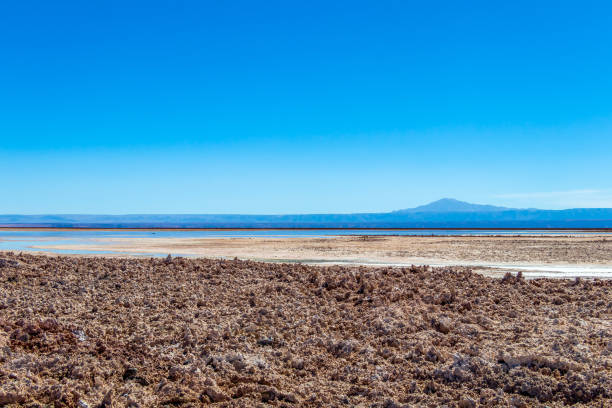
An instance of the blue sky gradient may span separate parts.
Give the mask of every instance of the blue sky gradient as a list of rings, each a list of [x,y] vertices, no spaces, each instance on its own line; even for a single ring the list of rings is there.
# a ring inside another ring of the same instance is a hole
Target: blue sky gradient
[[[3,176],[0,213],[299,213],[384,211],[415,206],[443,197],[508,206],[552,208],[612,206],[612,5],[608,2],[406,2],[348,2],[62,1],[58,2],[24,1],[0,5],[0,171]]]

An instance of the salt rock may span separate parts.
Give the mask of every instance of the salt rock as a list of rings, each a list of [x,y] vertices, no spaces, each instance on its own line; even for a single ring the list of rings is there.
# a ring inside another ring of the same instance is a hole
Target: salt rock
[[[217,385],[213,383],[215,385],[209,385],[204,391],[204,392],[213,403],[218,402],[226,401],[230,399],[230,397],[217,386]]]
[[[441,317],[434,321],[434,326],[436,330],[444,334],[446,334],[450,332],[453,323],[452,320],[446,317]]]
[[[180,385],[170,384],[166,384],[160,389],[159,393],[161,397],[162,405],[166,404],[179,405],[185,403],[194,402],[199,400],[198,396],[191,390]]]
[[[9,392],[11,391],[7,392],[0,392],[0,405],[2,406],[10,404],[19,404],[25,401],[25,397],[22,395],[15,392]]]
[[[476,407],[476,403],[472,398],[466,397],[459,401],[458,406],[460,408],[474,408]]]
[[[105,395],[100,405],[99,404],[99,408],[112,408],[113,406],[113,402],[112,398],[113,394],[112,395],[112,390],[109,390]]]

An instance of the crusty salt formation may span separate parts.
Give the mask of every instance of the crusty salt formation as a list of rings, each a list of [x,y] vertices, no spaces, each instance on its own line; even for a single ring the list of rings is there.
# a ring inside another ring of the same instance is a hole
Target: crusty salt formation
[[[0,255],[0,405],[73,407],[176,406],[352,406],[377,407],[428,406],[434,407],[519,406],[612,406],[612,282],[599,280],[527,280],[511,275],[498,280],[477,275],[464,268],[386,268],[328,267],[203,259],[129,259],[90,257],[52,257],[4,253]]]

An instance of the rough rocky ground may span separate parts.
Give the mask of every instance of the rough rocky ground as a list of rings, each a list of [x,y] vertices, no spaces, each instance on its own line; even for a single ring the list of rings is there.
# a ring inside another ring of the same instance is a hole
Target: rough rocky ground
[[[0,405],[35,407],[152,407],[156,406],[301,407],[389,407],[565,406],[612,407],[612,281],[528,280],[510,276],[496,281],[461,268],[369,268],[327,267],[202,259],[141,259],[54,257],[0,253]]]

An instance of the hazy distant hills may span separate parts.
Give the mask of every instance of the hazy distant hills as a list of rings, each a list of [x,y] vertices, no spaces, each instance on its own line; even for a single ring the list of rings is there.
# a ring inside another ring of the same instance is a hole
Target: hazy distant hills
[[[79,227],[150,228],[288,228],[456,228],[612,228],[612,208],[580,208],[561,210],[520,209],[474,204],[446,198],[422,206],[385,213],[321,214],[267,215],[215,214],[146,214],[112,215],[61,214],[39,215],[0,215],[0,226]]]
[[[432,213],[467,212],[492,212],[512,210],[512,209],[505,207],[500,207],[489,205],[474,204],[457,200],[450,198],[444,198],[428,204],[409,209],[399,210],[393,212],[396,214],[419,213],[421,212]]]

